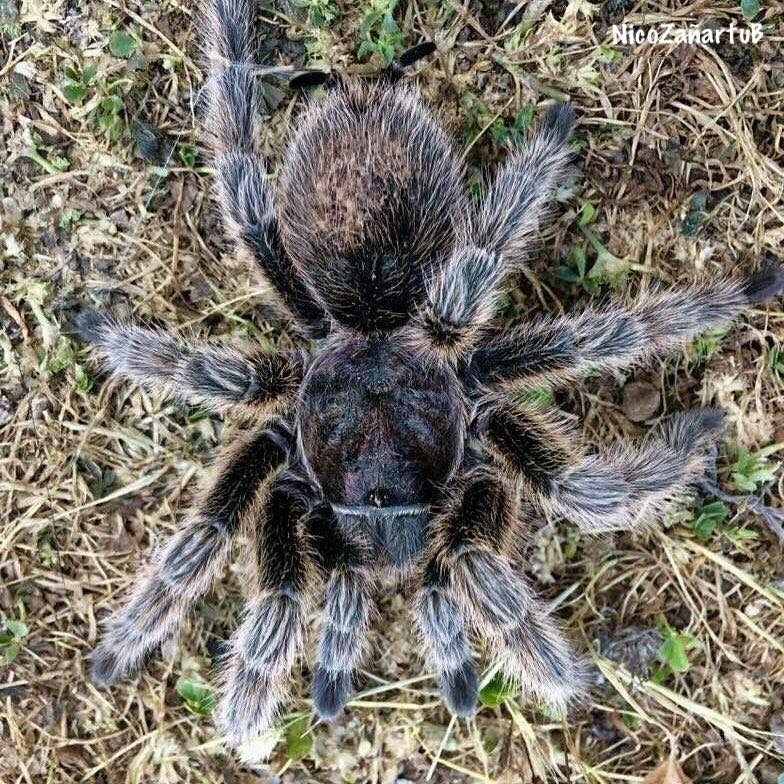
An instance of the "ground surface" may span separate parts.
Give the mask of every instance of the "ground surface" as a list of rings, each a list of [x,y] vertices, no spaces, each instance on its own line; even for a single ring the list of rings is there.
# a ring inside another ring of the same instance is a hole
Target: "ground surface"
[[[86,655],[96,642],[101,618],[118,602],[149,548],[175,528],[217,444],[241,427],[98,377],[85,352],[63,334],[80,302],[107,304],[205,335],[287,341],[287,329],[222,238],[210,194],[211,178],[198,153],[196,101],[200,85],[194,12],[189,3],[118,0],[0,0],[0,232],[0,385],[0,610],[7,627],[0,638],[0,662],[0,782],[107,782],[400,781],[640,781],[672,752],[694,781],[774,783],[784,772],[784,565],[779,544],[759,518],[735,508],[687,498],[649,535],[583,541],[563,522],[532,533],[529,571],[596,665],[593,695],[563,723],[511,698],[483,709],[472,723],[450,721],[420,660],[402,595],[385,589],[358,701],[341,721],[300,737],[310,717],[303,674],[295,676],[293,710],[304,716],[273,749],[269,767],[254,773],[225,752],[208,712],[211,664],[241,611],[239,564],[198,612],[182,639],[135,681],[101,692],[86,680]],[[738,3],[533,0],[530,4],[403,2],[386,18],[387,4],[304,0],[262,8],[263,59],[278,64],[326,63],[374,71],[387,51],[424,39],[436,39],[440,53],[419,69],[419,83],[468,153],[473,188],[478,191],[481,167],[498,159],[549,98],[567,98],[577,107],[579,151],[573,184],[564,190],[541,250],[505,305],[509,318],[543,307],[558,309],[614,289],[629,293],[655,280],[674,282],[752,265],[781,252],[784,175],[784,75],[782,3],[742,4],[765,25],[766,38],[751,46],[612,47],[609,24],[657,20],[725,27],[745,20]],[[756,311],[724,335],[707,335],[665,362],[555,393],[557,403],[583,421],[586,437],[597,445],[640,434],[661,414],[699,404],[718,404],[729,412],[717,468],[724,489],[753,491],[780,508],[784,480],[774,446],[784,444],[784,314],[780,304]],[[274,162],[299,103],[284,85],[268,82],[266,148]],[[195,714],[175,687],[189,681]]]

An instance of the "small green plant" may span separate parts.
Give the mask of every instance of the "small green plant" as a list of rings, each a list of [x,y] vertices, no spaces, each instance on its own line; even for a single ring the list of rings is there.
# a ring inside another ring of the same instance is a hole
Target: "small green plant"
[[[8,293],[18,302],[25,302],[33,314],[41,330],[44,346],[48,348],[54,345],[59,334],[59,330],[56,324],[51,321],[46,314],[43,303],[48,298],[48,284],[42,281],[34,278],[30,278],[11,285],[8,289]]]
[[[559,45],[552,45],[549,49],[545,56],[544,61],[548,68],[557,69],[563,58],[563,48]]]
[[[387,63],[391,61],[395,54],[404,45],[404,36],[394,17],[394,12],[399,0],[370,0],[370,4],[360,23],[359,31],[363,39],[358,50],[358,58],[363,59],[376,54]]]
[[[737,489],[744,492],[752,493],[756,491],[760,485],[773,480],[778,463],[769,458],[784,447],[784,443],[770,445],[753,453],[743,446],[737,446],[734,451],[732,462],[730,466],[732,484]]]
[[[555,276],[567,282],[578,284],[589,294],[595,294],[602,285],[615,282],[626,272],[626,261],[614,256],[599,242],[600,250],[593,262],[589,261],[584,248],[576,244],[572,245],[570,249],[571,265],[559,265],[554,271]]]
[[[577,216],[579,225],[584,227],[591,223],[595,218],[597,214],[597,208],[592,201],[585,199],[580,199],[580,207]]]
[[[587,293],[593,293],[599,288],[599,282],[594,275],[591,274],[592,267],[589,268],[585,251],[581,246],[575,244],[570,247],[570,265],[560,265],[555,268],[554,273],[557,277],[569,283],[579,284]]]
[[[123,108],[123,101],[118,95],[106,95],[100,102],[94,113],[94,117],[100,128],[106,132],[111,139],[115,140],[119,138],[122,132],[121,121],[121,115]]]
[[[643,723],[642,717],[635,713],[624,711],[622,714],[622,720],[625,726],[633,730],[638,729]]]
[[[48,535],[42,537],[37,546],[38,556],[41,562],[48,567],[53,566],[57,561],[58,554],[52,542],[50,533],[48,531]]]
[[[193,715],[203,716],[207,715],[213,710],[215,699],[213,691],[206,685],[197,681],[182,678],[178,680],[175,688],[177,692],[183,700],[186,707]]]
[[[23,641],[27,636],[29,632],[27,625],[21,620],[7,619],[5,623],[4,631],[0,632],[0,655],[6,664],[12,662],[18,655],[21,649]]]
[[[659,625],[662,637],[662,641],[657,652],[658,657],[662,664],[652,672],[652,679],[656,682],[661,683],[673,673],[680,674],[687,672],[691,665],[688,654],[690,650],[699,647],[699,640],[691,634],[675,631],[669,624],[666,619],[662,618]]]
[[[69,103],[76,104],[81,103],[85,96],[97,73],[97,68],[96,64],[91,62],[83,65],[80,72],[69,66],[64,69],[66,80],[63,85],[62,91],[65,98]]]
[[[620,280],[628,273],[630,266],[629,259],[615,256],[603,245],[594,232],[587,228],[587,222],[578,221],[578,226],[586,238],[596,256],[591,272],[594,276],[607,283],[614,283]],[[595,208],[589,215],[592,221],[596,214]]]
[[[81,104],[87,95],[89,89],[94,88],[97,93],[103,96],[94,110],[92,116],[102,130],[106,132],[114,141],[121,135],[121,113],[123,109],[123,100],[113,92],[123,80],[109,84],[97,80],[97,67],[93,62],[83,65],[81,72],[71,67],[65,67],[66,80],[63,85],[62,91],[65,98],[70,104]],[[68,162],[64,160],[66,169]]]
[[[308,727],[307,716],[299,716],[285,726],[285,738],[287,754],[293,760],[299,760],[305,757],[311,750],[313,743],[313,737]]]
[[[622,56],[619,51],[606,44],[599,44],[599,59],[608,63],[615,63],[622,60]]]
[[[296,5],[307,10],[308,21],[311,26],[318,28],[328,27],[331,23],[335,21],[340,17],[341,11],[340,6],[332,0],[300,0]]]
[[[129,57],[136,49],[137,43],[134,37],[125,31],[119,30],[115,30],[111,35],[109,41],[109,50],[114,57],[125,59]]]
[[[703,190],[694,194],[690,200],[689,209],[681,224],[681,233],[685,236],[695,236],[708,216],[706,212],[707,199],[708,193]]]
[[[588,225],[594,221],[598,213],[596,206],[590,200],[582,199],[577,215],[577,226],[586,238],[589,246],[595,256],[593,262],[589,261],[585,247],[573,243],[570,250],[571,265],[560,265],[553,271],[557,277],[570,283],[579,284],[587,293],[594,294],[602,284],[614,284],[626,275],[631,265],[628,259],[615,256],[607,249]]]
[[[508,52],[515,52],[520,50],[529,34],[533,30],[534,24],[528,19],[523,19],[520,23],[510,30],[504,42],[504,49]]]
[[[60,229],[66,230],[70,228],[84,216],[82,211],[72,207],[67,207],[62,213],[59,222]]]
[[[497,141],[503,143],[520,144],[524,142],[526,131],[530,126],[533,120],[534,114],[534,105],[526,102],[514,116],[511,123],[507,123],[501,118],[496,119],[490,127],[491,134]]]
[[[481,744],[486,754],[490,754],[498,745],[502,740],[501,736],[495,728],[491,726],[483,727],[481,733]]]
[[[68,170],[70,163],[69,158],[54,154],[47,157],[39,151],[38,147],[40,143],[40,139],[31,134],[29,137],[31,142],[30,146],[25,150],[24,156],[34,161],[50,174],[54,175]]]
[[[767,355],[767,362],[776,377],[780,381],[784,381],[784,351],[778,346],[774,346],[769,351]]]
[[[741,543],[745,541],[753,541],[759,539],[759,532],[744,525],[740,525],[727,529],[724,533],[729,540],[736,543]]]
[[[93,385],[93,378],[84,368],[81,364],[75,363],[74,366],[74,387],[76,391],[83,394],[89,392]]]
[[[19,12],[18,5],[10,0],[0,0],[0,30],[7,41],[21,36],[22,27],[19,21]]]
[[[492,116],[487,107],[480,98],[470,91],[464,91],[459,100],[462,112],[464,116],[463,127],[463,137],[465,144],[469,144],[473,142],[490,120]]]
[[[722,501],[714,501],[699,506],[695,511],[693,526],[696,534],[699,539],[706,542],[714,532],[718,526],[725,522],[728,516],[728,511],[725,505]]]
[[[740,7],[745,19],[749,21],[753,20],[759,13],[762,7],[759,0],[741,0]]]
[[[38,351],[39,361],[39,373],[53,375],[58,373],[71,366],[74,363],[75,353],[73,345],[69,339],[63,335],[59,335],[53,348],[46,350],[42,348]]]
[[[197,157],[197,150],[195,146],[188,144],[183,144],[178,147],[178,155],[184,166],[191,169],[195,168]]]
[[[692,342],[689,348],[689,353],[693,359],[704,360],[709,358],[715,354],[719,349],[723,338],[728,331],[728,327],[724,326],[720,326],[711,329],[696,337]]]
[[[25,303],[32,313],[40,329],[41,337],[41,343],[34,348],[38,359],[38,372],[45,375],[58,373],[73,364],[75,356],[75,351],[73,345],[69,339],[61,333],[57,323],[48,317],[43,304],[48,297],[48,288],[45,282],[31,278],[23,282],[17,283],[9,287],[8,291],[17,301]]]
[[[497,707],[506,699],[514,694],[514,689],[511,679],[502,672],[497,672],[487,684],[480,689],[479,696],[480,703],[486,707]]]

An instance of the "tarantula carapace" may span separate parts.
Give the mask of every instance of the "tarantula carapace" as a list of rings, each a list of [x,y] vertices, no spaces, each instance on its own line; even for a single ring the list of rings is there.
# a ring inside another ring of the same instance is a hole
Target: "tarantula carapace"
[[[446,703],[458,716],[473,713],[478,689],[471,639],[484,639],[502,667],[531,697],[562,705],[580,690],[582,668],[548,610],[518,568],[522,504],[592,533],[636,526],[703,472],[707,448],[721,423],[718,411],[702,409],[672,416],[638,444],[590,454],[558,415],[520,402],[526,386],[572,382],[588,370],[616,368],[673,346],[784,288],[781,267],[769,265],[746,277],[717,278],[682,290],[655,289],[630,304],[609,303],[508,328],[495,322],[494,305],[504,277],[521,264],[570,158],[571,109],[552,107],[524,146],[512,152],[476,210],[466,201],[460,158],[413,88],[400,79],[410,52],[373,80],[327,77],[323,97],[308,102],[284,159],[275,197],[256,143],[258,117],[252,1],[216,0],[208,7],[206,111],[221,208],[227,228],[310,339],[309,346],[277,353],[222,344],[197,345],[156,330],[94,314],[82,318],[82,332],[99,349],[111,371],[222,410],[241,409],[262,421],[257,429],[227,449],[209,489],[141,577],[93,655],[93,675],[108,684],[177,632],[189,606],[207,590],[228,558],[230,542],[242,529],[254,544],[246,615],[230,641],[219,716],[233,743],[240,743],[270,726],[283,702],[291,668],[305,646],[308,613],[322,584],[323,613],[311,682],[315,709],[325,719],[336,716],[350,696],[352,673],[362,654],[371,613],[374,573],[383,568],[407,575],[414,584],[413,613]]]

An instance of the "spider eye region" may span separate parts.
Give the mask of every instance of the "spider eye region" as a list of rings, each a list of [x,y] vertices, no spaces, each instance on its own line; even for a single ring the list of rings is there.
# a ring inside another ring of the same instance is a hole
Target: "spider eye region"
[[[427,504],[435,500],[439,489],[450,479],[462,456],[467,412],[454,371],[395,342],[394,336],[375,341],[354,337],[342,340],[325,349],[310,367],[301,390],[297,418],[303,460],[319,484],[327,501],[338,506],[378,508]]]

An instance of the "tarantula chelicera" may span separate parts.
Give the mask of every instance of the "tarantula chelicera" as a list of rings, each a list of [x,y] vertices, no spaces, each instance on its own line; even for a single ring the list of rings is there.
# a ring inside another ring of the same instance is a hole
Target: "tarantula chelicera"
[[[214,0],[207,13],[207,116],[222,213],[229,231],[309,338],[311,347],[274,352],[217,344],[199,345],[98,313],[83,317],[81,328],[113,372],[224,411],[241,409],[260,420],[259,428],[228,448],[208,488],[178,531],[158,552],[93,654],[93,676],[108,685],[176,633],[190,605],[207,590],[226,562],[233,537],[244,530],[254,544],[247,613],[230,641],[219,718],[233,742],[240,743],[270,726],[285,696],[290,671],[305,644],[307,620],[318,586],[323,586],[323,614],[312,676],[314,709],[324,718],[336,717],[348,699],[370,621],[374,573],[386,568],[408,576],[414,583],[413,613],[430,663],[437,671],[444,700],[453,713],[466,717],[475,710],[477,679],[471,640],[484,639],[501,666],[532,698],[562,705],[580,690],[582,668],[550,613],[518,568],[522,507],[571,521],[588,534],[637,526],[702,472],[722,416],[712,409],[673,415],[638,444],[590,454],[558,415],[520,402],[519,390],[535,385],[572,383],[588,370],[614,369],[673,346],[784,289],[782,268],[771,264],[746,277],[717,278],[682,289],[653,289],[631,304],[608,303],[507,328],[494,320],[494,307],[504,276],[520,266],[570,158],[571,110],[562,104],[550,109],[525,145],[512,152],[475,210],[465,198],[461,160],[412,87],[399,77],[427,47],[414,48],[374,79],[327,78],[323,97],[309,102],[286,153],[274,200],[264,161],[256,150],[257,96],[252,0]]]

